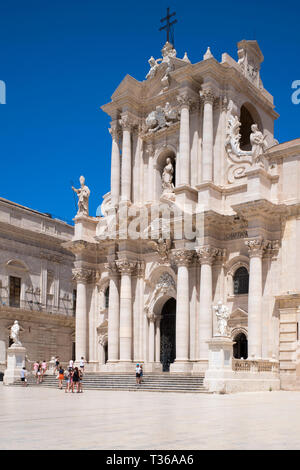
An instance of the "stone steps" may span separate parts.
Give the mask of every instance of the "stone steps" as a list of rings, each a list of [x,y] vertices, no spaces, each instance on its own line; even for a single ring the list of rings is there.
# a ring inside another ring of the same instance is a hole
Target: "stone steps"
[[[117,375],[113,374],[94,374],[85,373],[83,380],[83,389],[100,390],[106,390],[111,391],[116,390],[139,391],[175,392],[186,393],[188,392],[193,393],[207,392],[203,385],[204,375],[200,376],[179,376],[181,375],[172,376],[168,374],[148,375],[143,377],[143,381],[141,385],[136,385],[136,379],[132,374],[128,375],[124,374]],[[54,376],[46,375],[42,384],[36,384],[36,378],[32,375],[28,375],[28,386],[58,388],[58,379]],[[22,386],[21,381],[13,385]]]

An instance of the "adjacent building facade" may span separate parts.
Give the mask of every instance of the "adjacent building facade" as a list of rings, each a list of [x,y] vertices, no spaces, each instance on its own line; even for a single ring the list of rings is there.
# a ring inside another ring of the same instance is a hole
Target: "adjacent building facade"
[[[282,387],[296,387],[300,376],[299,356],[300,282],[299,270],[300,256],[298,237],[300,230],[300,139],[280,144],[274,139],[274,121],[279,117],[274,108],[273,98],[264,87],[260,77],[260,69],[263,56],[256,41],[242,41],[238,43],[237,60],[224,53],[220,62],[214,58],[209,48],[200,63],[191,64],[186,54],[181,60],[172,45],[167,43],[162,50],[162,58],[149,60],[150,69],[145,80],[141,82],[127,75],[113,94],[111,101],[101,108],[111,117],[111,191],[105,195],[102,207],[103,217],[92,217],[83,211],[76,216],[74,238],[63,245],[76,257],[73,275],[77,287],[76,322],[76,359],[88,358],[90,371],[130,371],[134,362],[143,361],[146,371],[166,371],[196,374],[207,369],[208,361],[208,343],[216,332],[214,308],[220,301],[229,311],[230,336],[235,343],[233,352],[237,369],[252,361],[268,370],[268,364],[279,363]],[[190,229],[178,236],[179,225],[188,220]]]
[[[19,321],[21,328],[21,341],[27,352],[28,361],[49,361],[52,356],[59,355],[62,361],[67,361],[74,355],[76,290],[72,280],[73,255],[61,247],[62,243],[72,239],[75,228],[60,220],[53,219],[50,215],[38,212],[4,199],[0,197],[0,371],[5,369],[6,359],[6,351],[11,341],[9,337],[11,327],[15,320]]]

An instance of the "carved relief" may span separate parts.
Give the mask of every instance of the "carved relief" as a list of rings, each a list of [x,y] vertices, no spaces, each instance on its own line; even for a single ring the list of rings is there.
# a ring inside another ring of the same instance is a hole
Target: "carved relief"
[[[178,109],[171,106],[169,102],[167,102],[164,107],[158,105],[155,110],[149,113],[145,120],[146,128],[146,132],[153,133],[160,129],[170,126],[178,120]]]

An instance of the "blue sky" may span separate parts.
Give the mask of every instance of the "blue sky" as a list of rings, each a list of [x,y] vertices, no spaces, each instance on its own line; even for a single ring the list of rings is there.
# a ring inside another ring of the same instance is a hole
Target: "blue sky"
[[[7,89],[7,105],[0,105],[0,131],[1,183],[0,196],[70,221],[75,213],[73,194],[70,188],[70,181],[78,182],[79,175],[83,173],[91,190],[90,213],[94,216],[103,196],[109,190],[111,138],[108,132],[109,118],[100,110],[100,106],[109,101],[112,93],[127,73],[142,81],[148,70],[148,58],[152,55],[158,58],[165,39],[164,33],[157,31],[167,6],[177,12],[178,21],[175,32],[175,45],[180,58],[186,50],[192,63],[201,60],[208,44],[218,61],[225,50],[236,59],[236,43],[242,39],[257,39],[266,59],[262,67],[262,78],[265,86],[275,97],[276,110],[282,115],[277,122],[275,136],[281,142],[300,136],[300,106],[291,103],[291,85],[294,80],[300,80],[299,2],[259,1],[243,2],[230,0],[205,2],[184,0],[141,2],[136,1],[64,0],[2,0],[0,10],[0,80],[5,81]]]

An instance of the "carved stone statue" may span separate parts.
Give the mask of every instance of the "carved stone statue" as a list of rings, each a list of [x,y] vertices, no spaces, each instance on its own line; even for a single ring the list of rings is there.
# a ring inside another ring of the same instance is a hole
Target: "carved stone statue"
[[[85,180],[84,176],[80,176],[79,180],[81,185],[79,189],[77,189],[72,186],[73,191],[77,193],[78,197],[78,209],[77,216],[82,215],[88,216],[89,214],[89,210],[88,201],[89,203],[90,190],[85,184]]]
[[[163,170],[162,177],[162,185],[163,193],[170,193],[174,192],[174,188],[173,179],[174,169],[171,158],[167,156],[166,163],[166,164]]]
[[[261,158],[261,156],[265,151],[267,149],[267,145],[265,140],[266,138],[258,128],[257,124],[253,124],[251,127],[252,132],[250,136],[250,142],[252,146],[252,163],[254,164],[258,164],[263,166],[263,162]]]
[[[228,325],[227,327],[228,320],[230,316],[229,309],[225,305],[224,306],[220,300],[217,305],[213,307],[214,310],[216,314],[218,325],[217,323],[218,330],[218,334],[217,332],[216,336],[229,336],[228,331]]]
[[[161,106],[156,106],[155,111],[150,112],[146,118],[145,122],[147,131],[152,133],[164,127],[168,127],[178,119],[178,112],[176,108],[172,108],[168,101],[164,108]]]
[[[17,320],[15,320],[14,323],[10,329],[10,338],[12,339],[13,343],[12,347],[13,346],[22,346],[22,345],[19,338],[21,328]]]
[[[147,75],[146,74],[146,79],[150,78],[150,79],[154,77],[156,74],[158,68],[160,64],[158,63],[162,61],[162,59],[154,59],[154,58],[152,55],[151,57],[148,61],[149,65],[150,65],[150,69]]]

